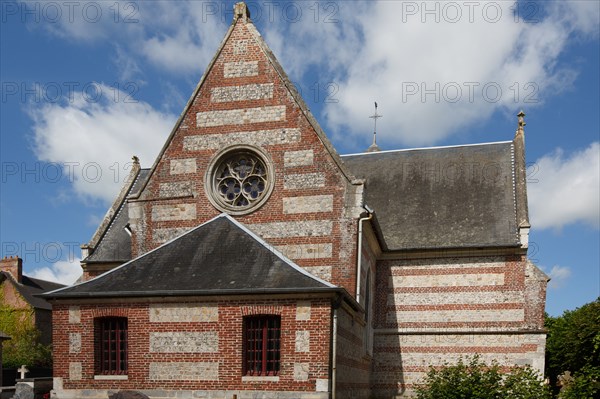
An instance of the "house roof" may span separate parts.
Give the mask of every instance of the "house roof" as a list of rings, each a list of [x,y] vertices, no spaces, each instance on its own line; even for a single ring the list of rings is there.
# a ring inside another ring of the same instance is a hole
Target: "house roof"
[[[355,176],[365,179],[365,203],[374,210],[378,218],[384,249],[395,250],[492,247],[513,247],[519,245],[517,233],[514,173],[514,151],[512,141],[473,145],[375,152],[342,156],[343,160]]]
[[[308,273],[288,259],[230,216],[223,214],[125,264],[86,282],[45,294],[44,298],[126,297],[208,295],[314,292],[340,291],[340,289]]]
[[[21,296],[34,308],[41,309],[51,310],[52,308],[51,304],[44,299],[37,296],[38,295],[65,287],[64,285],[22,275],[21,283],[17,282],[9,272],[0,272],[0,281],[9,280],[15,287]]]
[[[88,257],[83,260],[84,263],[94,263],[125,262],[131,259],[131,237],[125,230],[125,226],[129,223],[127,197],[137,192],[149,174],[149,169],[141,169],[131,182],[126,182],[122,194],[118,198],[120,202],[114,206],[115,210],[98,239],[97,243],[93,251]]]

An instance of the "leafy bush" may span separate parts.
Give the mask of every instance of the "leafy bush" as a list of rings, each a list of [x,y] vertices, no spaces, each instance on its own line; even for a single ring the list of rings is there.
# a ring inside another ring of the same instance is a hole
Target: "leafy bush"
[[[550,388],[543,384],[537,373],[530,367],[515,367],[506,372],[502,372],[500,366],[495,362],[490,366],[483,363],[477,354],[466,363],[462,359],[455,365],[446,365],[441,368],[431,368],[421,385],[416,389],[417,399],[551,399]]]

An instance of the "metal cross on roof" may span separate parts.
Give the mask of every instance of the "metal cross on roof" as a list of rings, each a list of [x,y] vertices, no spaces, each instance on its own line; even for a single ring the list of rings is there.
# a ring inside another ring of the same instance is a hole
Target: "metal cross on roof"
[[[379,148],[376,143],[376,135],[377,127],[376,129],[377,119],[384,117],[383,116],[383,115],[378,114],[377,110],[378,106],[377,102],[375,102],[375,113],[372,115],[368,117],[375,120],[374,121],[373,143],[372,144],[367,151],[370,152],[375,151],[379,151]]]

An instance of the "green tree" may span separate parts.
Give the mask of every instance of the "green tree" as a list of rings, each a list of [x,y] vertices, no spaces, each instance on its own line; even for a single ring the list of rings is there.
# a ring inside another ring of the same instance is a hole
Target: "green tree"
[[[546,374],[550,379],[552,386],[556,387],[559,376],[567,371],[571,372],[575,380],[579,378],[578,385],[583,384],[589,379],[597,379],[598,373],[594,371],[600,369],[600,298],[572,311],[565,311],[561,317],[546,316],[546,327],[548,331],[546,347]]]
[[[416,388],[417,399],[547,399],[551,398],[550,388],[543,384],[536,372],[528,366],[524,367],[514,367],[504,373],[495,361],[491,366],[484,364],[477,355],[465,363],[462,359],[455,365],[446,365],[441,368],[431,368],[421,385]]]
[[[15,309],[4,305],[0,305],[0,330],[12,338],[3,342],[3,366],[7,368],[18,367],[24,364],[31,367],[46,367],[51,365],[52,361],[51,349],[50,345],[44,345],[39,342],[40,333],[36,328],[32,320],[32,310],[20,309]]]

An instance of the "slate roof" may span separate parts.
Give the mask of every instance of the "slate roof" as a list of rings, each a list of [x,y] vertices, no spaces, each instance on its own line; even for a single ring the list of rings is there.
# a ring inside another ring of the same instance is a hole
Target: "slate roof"
[[[91,280],[43,295],[48,298],[122,297],[208,295],[313,292],[339,291],[340,289],[311,275],[296,265],[228,215],[222,214],[167,243],[129,262]]]
[[[115,262],[122,263],[131,260],[131,238],[125,230],[125,227],[129,221],[126,197],[137,192],[149,174],[149,169],[141,169],[138,174],[134,182],[125,196],[113,218],[94,250],[87,258],[82,261],[85,263],[105,263]]]
[[[38,295],[65,287],[65,285],[47,281],[22,275],[21,283],[16,282],[12,275],[7,272],[0,272],[0,281],[10,280],[24,299],[33,307],[39,309],[51,310],[52,308],[51,304],[44,299],[37,296]]]
[[[377,152],[342,156],[342,159],[356,177],[365,179],[365,204],[373,209],[378,218],[384,249],[395,250],[494,247],[513,247],[519,245],[517,233],[514,176],[514,151],[512,141],[486,144]]]

